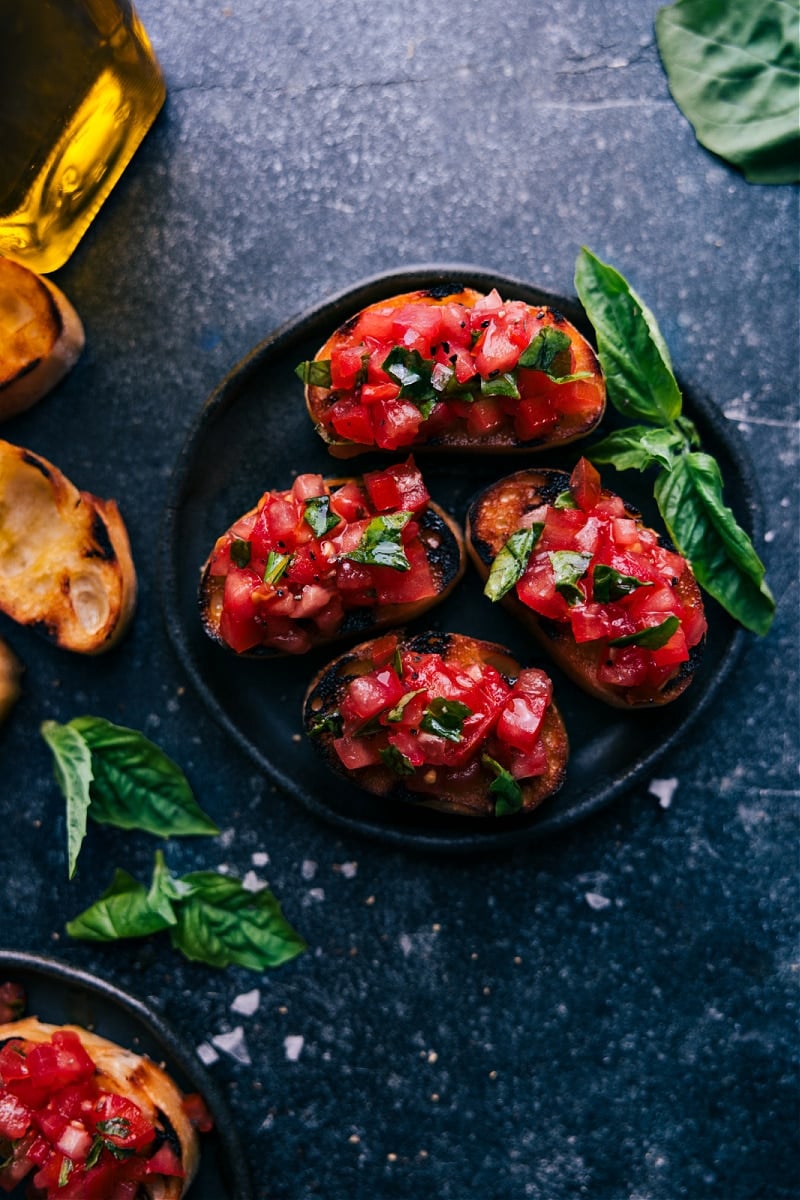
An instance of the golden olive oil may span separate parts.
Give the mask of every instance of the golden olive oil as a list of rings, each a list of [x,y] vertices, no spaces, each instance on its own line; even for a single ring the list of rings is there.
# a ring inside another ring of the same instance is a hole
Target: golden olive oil
[[[41,273],[56,270],[69,257],[124,169],[159,111],[165,96],[164,81],[147,36],[129,0],[0,0],[0,253]]]

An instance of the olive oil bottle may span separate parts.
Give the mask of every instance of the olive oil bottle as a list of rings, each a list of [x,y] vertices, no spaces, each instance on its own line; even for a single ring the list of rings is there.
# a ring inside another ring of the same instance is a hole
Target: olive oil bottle
[[[43,274],[57,269],[69,257],[134,153],[165,100],[165,83],[147,36],[129,0],[0,0],[0,254]]]

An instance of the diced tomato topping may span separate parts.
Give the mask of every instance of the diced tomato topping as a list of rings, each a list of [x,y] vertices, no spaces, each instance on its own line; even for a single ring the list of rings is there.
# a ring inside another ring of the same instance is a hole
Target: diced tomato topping
[[[145,1170],[146,1176],[159,1175],[181,1178],[185,1178],[185,1171],[178,1156],[168,1143],[164,1142],[148,1161]],[[213,1122],[205,1127],[205,1132],[213,1127]]]
[[[532,398],[523,397],[519,402],[516,409],[514,419],[514,428],[516,436],[523,441],[533,440],[541,438],[551,431],[556,425],[558,421],[558,413],[556,409],[550,406],[548,400],[538,397]]]
[[[374,442],[382,449],[394,450],[411,444],[415,439],[423,420],[422,411],[410,401],[399,399],[389,400],[378,401],[370,408],[374,414],[373,418]]]
[[[364,477],[364,484],[375,512],[401,511],[420,512],[427,507],[430,497],[422,476],[414,464],[413,459],[409,459],[403,464],[395,464],[382,470],[366,473]]]
[[[593,465],[586,459],[581,457],[575,467],[570,478],[570,488],[574,501],[584,513],[591,513],[601,498],[601,482],[599,473]]]
[[[27,1131],[31,1123],[32,1115],[32,1110],[19,1099],[12,1091],[0,1091],[0,1138],[15,1140],[22,1137]]]

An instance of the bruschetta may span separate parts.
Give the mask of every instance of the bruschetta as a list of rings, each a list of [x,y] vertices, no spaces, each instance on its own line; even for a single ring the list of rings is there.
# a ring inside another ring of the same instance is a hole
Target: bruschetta
[[[644,525],[639,513],[601,485],[600,475],[587,460],[581,458],[571,475],[559,470],[523,470],[494,483],[475,499],[468,512],[468,551],[486,582],[485,593],[492,600],[502,600],[529,628],[554,661],[585,691],[615,707],[632,708],[663,704],[678,697],[690,683],[701,656],[707,626],[702,597],[688,562],[673,550],[666,540]]]
[[[298,654],[350,635],[357,636],[416,617],[447,596],[462,576],[466,560],[461,530],[431,500],[420,471],[411,460],[353,478],[327,481],[319,474],[299,474],[290,489],[266,492],[255,507],[237,520],[217,541],[201,572],[199,602],[204,629],[214,640],[240,654]]]
[[[189,1112],[200,1110],[192,1097],[184,1097],[167,1072],[150,1060],[76,1025],[54,1026],[29,1016],[0,1026],[0,1187],[9,1192],[20,1180],[29,1180],[32,1194],[45,1200],[108,1200],[116,1196],[150,1200],[178,1200],[185,1195],[196,1172],[199,1158],[199,1138]],[[201,1126],[208,1129],[210,1119],[202,1118]]]
[[[6,642],[0,637],[0,725],[5,720],[19,697],[20,691],[20,680],[22,673],[22,666],[17,657]]]
[[[331,663],[312,682],[304,702],[304,729],[330,768],[368,792],[387,799],[408,801],[459,816],[496,817],[531,812],[560,788],[566,773],[569,740],[552,696],[552,683],[543,670],[523,667],[501,646],[459,634],[426,632],[409,638],[396,631],[360,645]]]
[[[0,609],[19,624],[36,628],[62,648],[90,655],[103,652],[115,645],[129,624],[135,604],[136,577],[127,531],[115,501],[100,499],[78,488],[49,461],[27,449],[0,440]]]
[[[310,417],[333,457],[347,458],[370,449],[395,450],[406,447],[477,453],[542,450],[567,444],[593,431],[605,412],[605,384],[595,353],[581,333],[557,311],[516,300],[503,300],[495,289],[486,296],[472,289],[445,285],[431,289],[407,293],[369,306],[336,329],[311,361],[298,365]]]
[[[56,285],[21,265],[0,257],[0,421],[9,418],[29,408],[56,385],[77,361],[85,342],[83,326],[73,305]]]

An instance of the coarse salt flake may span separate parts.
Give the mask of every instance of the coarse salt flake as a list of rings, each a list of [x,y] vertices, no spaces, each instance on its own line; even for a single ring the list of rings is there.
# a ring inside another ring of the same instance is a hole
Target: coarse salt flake
[[[315,877],[318,869],[318,863],[312,860],[304,860],[301,866],[301,875],[304,880],[309,881]]]
[[[284,1038],[284,1044],[285,1056],[288,1061],[294,1062],[298,1060],[302,1051],[304,1044],[304,1037],[301,1035],[289,1035]]]
[[[268,853],[261,851],[256,851],[251,856],[251,861],[254,867],[262,867],[268,865],[269,861],[270,861]]]
[[[243,1029],[240,1025],[231,1031],[215,1035],[211,1039],[212,1044],[238,1062],[248,1066],[251,1062],[250,1054],[247,1047]]]
[[[358,867],[356,862],[345,862],[339,865],[338,869],[341,875],[347,879],[351,879],[356,876]]]
[[[600,911],[610,907],[612,902],[609,898],[594,892],[587,892],[585,895],[586,902],[594,911]]]
[[[668,809],[672,802],[673,797],[678,785],[678,779],[673,777],[664,779],[653,779],[650,783],[647,791],[658,799],[660,808]]]
[[[214,1047],[207,1042],[203,1042],[196,1047],[197,1056],[204,1065],[209,1066],[218,1060],[219,1056]]]
[[[230,1006],[231,1011],[242,1015],[251,1016],[258,1010],[261,1002],[261,994],[260,990],[256,988],[248,992],[237,995],[232,1002]]]
[[[243,890],[254,893],[264,890],[267,885],[266,881],[259,877],[254,870],[248,870],[245,874],[242,880],[242,886]]]

